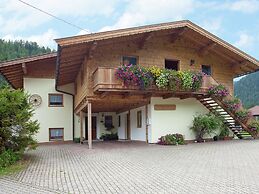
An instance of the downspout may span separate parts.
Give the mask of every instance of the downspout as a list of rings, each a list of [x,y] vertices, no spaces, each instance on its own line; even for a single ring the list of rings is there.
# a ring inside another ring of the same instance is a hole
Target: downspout
[[[73,140],[74,142],[75,134],[75,130],[74,123],[75,125],[74,112],[74,94],[69,93],[61,90],[59,89],[58,88],[57,84],[59,75],[60,71],[59,73],[60,61],[60,57],[61,47],[58,45],[57,57],[56,66],[55,86],[55,90],[62,93],[69,95],[73,96],[72,97],[73,105],[71,106],[73,106],[72,110],[73,108],[72,113],[72,123],[73,127],[72,125],[73,135]]]

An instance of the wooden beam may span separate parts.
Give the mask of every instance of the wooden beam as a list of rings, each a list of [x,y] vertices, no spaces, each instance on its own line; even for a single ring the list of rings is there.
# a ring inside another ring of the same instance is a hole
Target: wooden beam
[[[209,51],[210,50],[214,48],[217,44],[214,42],[212,42],[202,47],[199,51],[199,55],[202,56],[206,55]]]
[[[130,92],[124,92],[126,93],[122,94],[122,99],[128,98],[131,94]]]
[[[179,33],[174,34],[172,37],[170,42],[173,44],[179,39],[182,37],[180,36],[183,36],[188,30],[188,28],[186,27],[181,28],[178,32]]]
[[[87,108],[88,106],[88,113],[87,111],[88,117],[88,143],[89,149],[92,149],[92,109],[91,102],[88,101]]]
[[[169,94],[165,94],[161,97],[164,99],[167,99],[175,96],[175,94],[171,93],[167,93]]]
[[[152,97],[152,93],[147,93],[143,95],[143,99],[146,99]]]
[[[88,57],[86,58],[91,59],[93,58],[93,53],[97,47],[97,44],[99,44],[95,41],[94,41],[91,46],[88,53]]]
[[[27,70],[26,63],[22,63],[22,70],[24,75],[28,74],[27,73]]]
[[[88,101],[84,99],[82,101],[76,109],[75,113],[78,115],[87,105],[88,103]]]
[[[103,92],[100,96],[101,99],[105,98],[109,93],[110,92]]]
[[[83,144],[83,111],[80,111],[80,143]]]

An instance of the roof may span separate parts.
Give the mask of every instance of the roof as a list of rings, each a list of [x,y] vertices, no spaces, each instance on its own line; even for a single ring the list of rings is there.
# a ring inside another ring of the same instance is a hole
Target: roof
[[[259,105],[255,106],[249,109],[249,111],[250,111],[252,115],[259,115]]]
[[[158,24],[142,26],[138,27],[128,28],[103,32],[94,33],[83,35],[68,37],[64,38],[56,39],[55,40],[61,47],[66,46],[77,44],[103,40],[125,36],[129,36],[144,33],[158,31],[171,29],[176,28],[187,27],[199,33],[217,43],[237,54],[254,63],[258,66],[259,66],[259,61],[256,59],[237,48],[209,32],[197,25],[188,20],[182,20],[184,21],[179,21],[166,23],[162,23]]]
[[[179,35],[181,33],[181,29],[188,29],[188,32],[181,36],[187,38],[191,41],[195,42],[198,46],[197,49],[201,49],[209,45],[216,45],[209,52],[220,54],[218,56],[230,62],[233,66],[238,68],[238,73],[235,73],[235,77],[247,74],[259,70],[259,61],[256,59],[237,48],[200,27],[193,23],[187,20],[180,21],[150,25],[102,32],[94,33],[83,35],[56,39],[58,46],[58,64],[57,85],[61,85],[73,82],[78,72],[83,61],[94,45],[98,43],[98,47],[105,44],[121,40],[128,40],[133,37],[137,37],[140,38],[152,33],[156,35],[159,33],[163,33],[167,32],[168,34],[174,32]]]
[[[23,79],[25,68],[25,67],[23,64],[31,63],[29,64],[46,61],[51,59],[52,60],[56,60],[57,54],[56,52],[52,52],[54,53],[50,53],[38,55],[27,57],[11,60],[3,62],[0,63],[0,72],[6,79],[14,88],[22,88],[23,86]]]

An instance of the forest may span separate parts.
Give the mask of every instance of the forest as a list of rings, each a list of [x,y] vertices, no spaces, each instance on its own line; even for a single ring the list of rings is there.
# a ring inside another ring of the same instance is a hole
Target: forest
[[[36,55],[53,52],[55,51],[47,47],[43,47],[39,46],[36,42],[31,42],[22,40],[8,41],[1,39],[0,40],[0,62],[11,60],[18,58]],[[3,76],[0,75],[0,86],[4,84],[5,82]]]

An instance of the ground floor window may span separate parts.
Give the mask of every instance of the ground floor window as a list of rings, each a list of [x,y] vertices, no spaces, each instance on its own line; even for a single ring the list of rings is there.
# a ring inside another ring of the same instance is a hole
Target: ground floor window
[[[137,111],[137,128],[141,128],[142,126],[142,111]]]
[[[52,107],[62,107],[63,105],[63,94],[49,94],[49,106]]]
[[[64,139],[64,128],[50,128],[49,131],[49,140],[52,141],[59,141]]]
[[[109,130],[114,128],[113,123],[113,119],[111,115],[107,115],[106,117],[105,115],[105,124],[104,122],[105,127]]]

